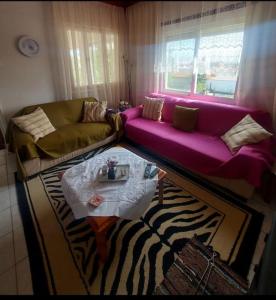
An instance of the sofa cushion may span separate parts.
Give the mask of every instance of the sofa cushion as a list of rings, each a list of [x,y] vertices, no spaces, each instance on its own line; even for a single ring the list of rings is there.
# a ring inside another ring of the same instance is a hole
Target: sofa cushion
[[[84,123],[95,122],[106,122],[106,120],[105,115],[106,117],[107,102],[105,101],[99,101],[95,102],[85,101],[84,104],[84,109],[82,122]]]
[[[83,113],[83,101],[93,101],[91,102],[98,101],[92,97],[87,98],[75,99],[73,100],[59,101],[29,106],[24,108],[20,113],[20,115],[30,113],[34,111],[38,106],[42,108],[46,114],[50,121],[56,129],[65,125],[76,123],[81,121]]]
[[[174,110],[173,121],[173,126],[178,129],[185,131],[193,131],[195,128],[197,120],[198,110],[197,108],[189,108],[176,105]]]
[[[39,107],[33,112],[22,116],[12,118],[12,121],[23,131],[32,135],[34,139],[34,142],[36,142],[41,138],[47,135],[56,130],[51,123],[49,119],[43,110]]]
[[[173,121],[173,115],[177,100],[178,99],[166,98],[165,99],[162,112],[162,121],[168,122],[172,123]]]
[[[157,121],[161,120],[161,116],[164,100],[160,98],[153,98],[145,97],[144,102],[143,110],[142,115],[143,118],[151,119]]]
[[[232,154],[222,140],[218,137],[196,131],[191,133],[189,132],[184,132],[174,128],[171,123],[163,122],[158,122],[141,118],[135,118],[126,123],[126,135],[134,141],[151,149],[161,155],[169,158],[180,164],[184,165],[192,170],[198,170],[202,172],[218,167],[218,166],[231,158]]]
[[[220,136],[230,129],[244,117],[248,114],[250,114],[256,122],[257,122],[268,131],[272,131],[272,121],[269,113],[249,108],[234,105],[198,100],[193,100],[185,98],[175,97],[162,94],[152,93],[151,97],[165,98],[164,102],[162,116],[162,120],[168,122],[172,122],[174,109],[175,105],[188,107],[193,108],[199,108],[198,120],[197,125],[197,130],[210,134]]]
[[[221,137],[221,138],[226,144],[229,148],[231,152],[235,153],[242,146],[248,144],[252,144],[257,143],[272,136],[272,134],[266,130],[256,122],[252,118],[250,115],[246,115],[243,119],[234,126]]]
[[[102,140],[106,138],[112,134],[112,130],[111,126],[107,123],[77,123],[73,124],[69,124],[59,128],[59,129],[43,138],[42,138],[37,142],[37,146],[42,153],[41,157],[46,156],[53,158],[57,158],[78,149],[86,147],[98,141]]]
[[[188,107],[193,108],[199,108],[197,127],[198,131],[204,132],[215,135],[220,136],[232,127],[243,118],[246,114],[253,113],[254,115],[254,110],[236,106],[217,103],[209,103],[207,102],[190,100],[190,101],[184,100],[186,101],[177,100],[176,105]]]

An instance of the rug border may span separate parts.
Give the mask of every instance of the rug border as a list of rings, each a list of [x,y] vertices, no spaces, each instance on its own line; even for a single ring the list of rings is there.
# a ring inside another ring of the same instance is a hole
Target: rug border
[[[40,245],[37,234],[35,231],[35,227],[31,213],[29,204],[27,198],[27,194],[24,186],[24,182],[20,181],[17,177],[17,173],[14,173],[15,180],[15,184],[17,196],[17,201],[21,217],[28,253],[32,282],[33,292],[35,296],[41,294],[46,295],[50,295],[50,290],[48,285],[48,281],[43,261],[43,253],[41,250]],[[29,253],[33,253],[34,251],[35,255],[29,255]],[[19,196],[20,194],[20,202],[19,200]],[[53,290],[55,290],[54,287],[53,285]]]
[[[83,283],[83,287],[84,286],[87,293],[87,296],[91,296],[89,289],[89,288],[87,285],[86,281],[85,281],[76,261],[76,259],[69,244],[70,242],[67,237],[62,223],[60,221],[58,217],[55,209],[52,203],[49,198],[50,196],[47,191],[45,184],[42,178],[40,173],[37,177],[39,177],[39,181],[40,180],[43,187],[45,193],[47,197],[53,211],[56,219],[61,229],[62,233],[70,252],[71,256],[75,266],[78,271],[79,276],[81,279]]]

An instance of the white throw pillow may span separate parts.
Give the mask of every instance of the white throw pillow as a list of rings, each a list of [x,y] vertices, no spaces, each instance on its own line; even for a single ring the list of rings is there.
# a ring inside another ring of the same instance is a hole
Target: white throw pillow
[[[43,137],[47,135],[56,130],[51,123],[44,111],[39,107],[35,110],[35,111],[29,114],[17,117],[12,118],[12,121],[23,131],[32,135],[34,139],[35,143],[38,139]]]
[[[242,119],[242,120],[235,125],[220,138],[226,143],[226,144],[232,153],[235,153],[242,145],[257,143],[274,135],[266,130],[261,126],[248,114]]]
[[[164,99],[162,98],[155,98],[145,97],[142,115],[143,118],[146,118],[151,119],[156,121],[160,121],[161,117],[162,110],[164,102]]]

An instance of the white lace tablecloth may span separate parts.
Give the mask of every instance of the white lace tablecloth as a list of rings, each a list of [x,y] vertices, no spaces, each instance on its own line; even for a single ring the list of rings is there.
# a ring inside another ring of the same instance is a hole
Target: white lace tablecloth
[[[92,158],[69,169],[65,172],[62,178],[61,183],[65,198],[67,202],[70,206],[76,219],[88,216],[116,216],[121,218],[133,220],[139,218],[148,207],[155,193],[158,180],[158,174],[152,179],[144,179],[144,172],[145,166],[148,161],[121,147],[114,147]],[[100,169],[106,162],[108,158],[115,159],[120,164],[130,164],[129,178],[127,181],[115,182],[109,182],[105,183],[97,181],[97,175]],[[102,196],[105,200],[97,207],[92,207],[88,202],[91,197],[96,194]]]

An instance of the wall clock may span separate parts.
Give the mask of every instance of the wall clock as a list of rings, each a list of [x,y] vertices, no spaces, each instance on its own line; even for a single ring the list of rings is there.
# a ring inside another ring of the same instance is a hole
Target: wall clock
[[[39,52],[39,45],[37,41],[28,36],[21,36],[18,40],[17,47],[18,45],[18,50],[24,55],[30,57],[37,55]]]

